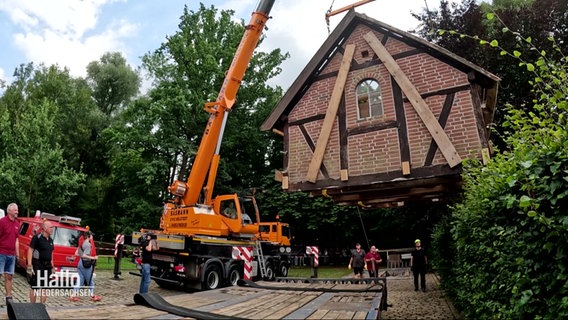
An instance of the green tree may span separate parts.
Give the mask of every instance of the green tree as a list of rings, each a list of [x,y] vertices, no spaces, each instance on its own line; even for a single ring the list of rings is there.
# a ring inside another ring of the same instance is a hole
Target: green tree
[[[55,88],[44,76],[49,73],[66,75],[66,71],[60,72],[56,67],[46,68],[42,66],[38,70],[31,64],[19,68],[15,73],[16,79],[6,90],[0,101],[0,143],[2,155],[0,159],[0,198],[1,203],[18,202],[24,211],[35,210],[58,212],[62,210],[68,213],[70,199],[76,195],[85,178],[83,174],[77,172],[67,164],[64,151],[61,145],[61,133],[57,127],[58,119],[61,115],[60,108],[64,103],[59,104],[50,98],[50,94],[58,96],[48,88]],[[40,89],[47,91],[42,100],[38,97]],[[57,84],[59,79],[52,79]]]
[[[512,56],[504,55],[497,55],[487,46],[480,46],[469,38],[465,37],[449,37],[437,31],[442,30],[454,33],[476,36],[480,39],[498,39],[501,46],[509,51],[520,50],[528,46],[518,42],[518,36],[510,32],[504,32],[503,27],[495,22],[482,19],[486,13],[493,12],[499,16],[508,29],[517,31],[521,34],[531,35],[534,44],[553,58],[559,59],[562,54],[552,48],[552,44],[546,40],[550,36],[554,36],[560,49],[565,51],[568,43],[568,26],[565,22],[568,9],[568,1],[546,0],[535,1],[515,0],[494,1],[492,5],[485,2],[480,3],[474,0],[464,0],[460,5],[443,0],[438,9],[426,10],[413,16],[422,22],[417,31],[421,36],[440,45],[448,50],[481,66],[502,78],[499,90],[498,106],[508,103],[518,108],[528,110],[532,107],[531,100],[538,97],[532,95],[530,81],[533,75],[525,69],[509,67],[518,63]],[[506,144],[500,137],[506,129],[500,125],[504,120],[503,108],[497,108],[495,116],[496,130],[499,135],[493,135],[492,140],[501,148],[507,148]],[[538,59],[538,52],[527,50],[524,55],[533,59]]]
[[[87,80],[92,90],[92,96],[98,107],[105,115],[109,116],[114,114],[124,108],[129,102],[139,91],[141,81],[139,75],[127,64],[125,59],[120,52],[106,52],[100,59],[100,61],[94,61],[88,64],[87,69]]]

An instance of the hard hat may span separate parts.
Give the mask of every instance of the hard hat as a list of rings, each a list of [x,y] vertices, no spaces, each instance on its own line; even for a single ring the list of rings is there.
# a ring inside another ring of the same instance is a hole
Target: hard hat
[[[420,239],[416,239],[415,242],[415,244],[421,242]]]

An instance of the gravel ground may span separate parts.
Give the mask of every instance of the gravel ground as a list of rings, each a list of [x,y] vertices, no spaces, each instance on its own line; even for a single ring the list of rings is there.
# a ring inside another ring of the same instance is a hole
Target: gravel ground
[[[138,292],[140,283],[140,277],[128,274],[129,271],[122,270],[122,275],[119,280],[115,280],[112,270],[95,270],[96,277],[95,280],[95,294],[101,296],[103,300],[96,302],[92,302],[86,297],[79,302],[71,302],[68,296],[49,296],[46,303],[47,308],[54,307],[66,307],[91,305],[128,304],[133,303],[133,295]],[[29,285],[25,277],[20,274],[15,274],[13,280],[13,286],[12,293],[14,302],[29,302]],[[159,287],[152,281],[150,287],[150,291],[166,296],[180,294],[180,292],[166,290]],[[5,310],[5,301],[4,276],[0,281],[0,310]],[[67,290],[62,294],[68,294]]]
[[[414,291],[413,276],[407,272],[400,275],[387,277],[387,285],[388,293],[387,302],[393,307],[389,307],[387,311],[383,311],[382,318],[387,320],[394,319],[462,319],[462,316],[456,311],[451,302],[445,295],[445,293],[440,287],[438,277],[432,273],[427,274],[426,279],[426,292],[418,291]]]

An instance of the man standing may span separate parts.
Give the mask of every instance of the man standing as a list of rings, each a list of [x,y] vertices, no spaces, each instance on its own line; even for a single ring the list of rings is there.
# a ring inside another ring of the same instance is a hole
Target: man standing
[[[151,280],[151,275],[150,273],[152,257],[152,251],[159,250],[159,245],[155,237],[154,237],[149,234],[145,234],[140,242],[142,252],[141,253],[142,260],[141,267],[142,274],[140,286],[139,293],[148,293],[149,287]]]
[[[47,299],[47,295],[45,289],[49,284],[50,277],[53,272],[53,256],[52,254],[54,246],[51,236],[53,229],[50,221],[44,221],[42,224],[42,231],[40,234],[33,236],[27,255],[27,263],[28,274],[32,275],[30,283],[31,287],[29,295],[31,304],[36,302],[36,292],[40,292],[40,302],[45,303]]]
[[[370,247],[370,252],[367,253],[365,257],[365,261],[367,265],[367,269],[369,273],[369,277],[372,278],[378,277],[379,265],[382,261],[380,255],[377,250],[376,252],[376,248],[374,245]]]
[[[362,248],[361,250],[361,245],[357,242],[355,250],[352,250],[351,254],[351,258],[349,264],[349,269],[353,268],[354,272],[354,277],[357,278],[362,278],[365,260],[365,252]]]
[[[425,277],[427,265],[427,258],[425,250],[421,246],[421,242],[418,238],[415,241],[415,248],[413,251],[412,250],[410,264],[412,272],[413,270],[415,291],[418,291],[418,277],[420,274],[420,282],[422,291],[425,292],[426,290],[426,282]]]
[[[7,208],[7,215],[0,219],[0,277],[5,274],[5,279],[6,305],[12,302],[12,280],[15,268],[16,259],[18,258],[19,248],[18,234],[20,226],[19,221],[16,219],[18,214],[18,206],[14,203],[10,203]]]

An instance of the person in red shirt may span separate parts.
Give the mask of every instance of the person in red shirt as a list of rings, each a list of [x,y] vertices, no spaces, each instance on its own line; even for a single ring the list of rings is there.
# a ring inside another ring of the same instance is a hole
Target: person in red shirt
[[[0,219],[0,277],[5,274],[5,280],[6,304],[11,303],[12,301],[12,280],[15,268],[16,259],[18,258],[19,248],[18,234],[20,226],[18,219],[17,221],[18,211],[18,206],[14,203],[10,203],[7,208],[7,215]]]
[[[375,245],[371,246],[370,250],[365,256],[365,261],[367,265],[367,269],[369,273],[369,277],[372,278],[378,277],[379,265],[382,261],[380,255],[376,249]]]

